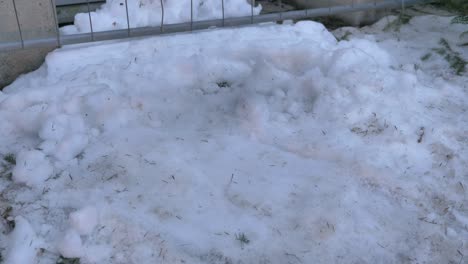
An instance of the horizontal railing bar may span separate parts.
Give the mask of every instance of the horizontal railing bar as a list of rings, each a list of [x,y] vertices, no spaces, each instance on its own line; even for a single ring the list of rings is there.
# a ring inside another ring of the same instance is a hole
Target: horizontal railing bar
[[[55,0],[56,4],[56,6],[60,6],[73,5],[87,4],[87,1],[85,0]],[[88,2],[93,3],[97,3],[101,2],[103,3],[107,1],[103,0],[91,0]]]
[[[367,3],[342,6],[336,6],[324,8],[301,10],[290,11],[279,13],[273,13],[258,15],[253,17],[251,16],[228,18],[224,19],[224,25],[229,27],[250,25],[253,23],[275,22],[285,20],[295,20],[336,14],[374,9],[396,8],[401,7],[401,0],[385,0],[387,1],[376,3]],[[127,29],[97,32],[93,32],[94,41],[102,41],[107,40],[156,35],[181,32],[187,32],[191,30],[203,30],[215,27],[221,27],[223,24],[223,19],[213,19],[215,20],[195,21],[191,24],[190,22],[164,25],[162,32],[160,26],[131,28],[129,35]],[[93,41],[92,33],[81,33],[83,34],[63,35],[60,36],[61,45],[84,43]],[[49,37],[51,38],[24,40],[24,48],[31,48],[57,46],[57,37]],[[15,42],[0,42],[0,51],[7,51],[21,49],[22,47],[20,40]],[[419,3],[431,2],[431,0],[407,0],[404,5],[411,5]]]

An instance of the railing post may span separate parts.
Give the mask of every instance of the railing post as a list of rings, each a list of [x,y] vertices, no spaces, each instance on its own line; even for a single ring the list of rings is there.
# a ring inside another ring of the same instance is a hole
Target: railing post
[[[165,13],[163,0],[160,0],[161,10],[161,20],[160,31],[161,33],[165,30],[163,28],[164,22],[164,17]]]
[[[126,13],[127,25],[127,34],[129,38],[131,34],[130,33],[130,23],[129,19],[128,4],[128,0],[125,0]]]
[[[53,15],[55,27],[57,42],[57,47],[61,47],[60,36],[60,32],[58,23],[56,7],[55,2],[54,0],[50,0],[51,8]]]
[[[222,27],[226,26],[225,25],[225,15],[224,4],[224,0],[221,0],[222,8]]]
[[[21,26],[21,24],[19,20],[18,11],[17,9],[15,0],[12,0],[13,5],[16,19],[18,28],[19,35],[20,37],[22,49],[24,49],[25,45],[24,47],[24,42]]]
[[[90,4],[89,0],[87,0],[87,4],[88,12],[89,20],[91,35],[91,39],[92,41],[96,40],[94,38],[94,33],[92,21],[91,15],[91,11]]]
[[[190,0],[191,2],[190,1],[191,7],[190,22],[190,31],[193,31],[193,0]]]
[[[255,23],[254,22],[253,20],[254,18],[254,12],[255,0],[251,0],[251,24]]]

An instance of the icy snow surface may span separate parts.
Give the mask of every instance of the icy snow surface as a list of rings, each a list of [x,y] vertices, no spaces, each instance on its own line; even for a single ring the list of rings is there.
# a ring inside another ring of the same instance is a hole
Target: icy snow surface
[[[172,24],[186,22],[190,22],[193,14],[193,21],[207,20],[212,19],[221,19],[223,16],[223,6],[224,8],[224,18],[246,16],[257,15],[261,12],[261,4],[252,9],[249,0],[165,0],[161,6],[161,0],[128,0],[128,16],[130,23],[127,23],[127,11],[124,0],[107,0],[103,6],[94,12],[91,12],[91,20],[93,27],[93,31],[103,31],[117,29],[125,29],[129,26],[132,28],[150,26],[160,26],[163,16],[164,9],[164,24]],[[61,28],[62,33],[69,34],[83,33],[91,31],[89,13],[80,13],[75,16],[74,25],[68,26]]]
[[[8,205],[14,209],[2,216],[16,219],[16,228],[8,235],[8,224],[2,219],[0,242],[1,254],[24,263],[55,263],[59,256],[80,258],[82,263],[440,263],[466,263],[468,259],[468,210],[467,195],[468,159],[467,74],[456,75],[445,59],[434,50],[441,48],[441,38],[445,39],[454,53],[468,60],[467,48],[458,45],[466,25],[450,24],[451,17],[424,16],[415,18],[398,30],[381,30],[395,18],[384,19],[374,26],[362,29],[344,28],[334,33],[349,40],[339,41],[320,24],[312,22],[280,25],[266,25],[125,41],[64,47],[49,54],[42,68],[21,78],[0,93],[0,144],[2,155],[17,154],[16,166],[2,161],[5,169],[0,178],[0,214]],[[33,243],[22,242],[27,237]]]

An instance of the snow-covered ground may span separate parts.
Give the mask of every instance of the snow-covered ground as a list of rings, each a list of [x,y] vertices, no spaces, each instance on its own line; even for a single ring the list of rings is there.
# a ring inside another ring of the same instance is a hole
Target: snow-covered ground
[[[468,28],[463,24],[451,24],[452,17],[420,16],[401,26],[392,18],[385,18],[374,26],[361,29],[345,28],[335,31],[339,41],[319,23],[273,24],[107,43],[67,46],[49,54],[45,64],[37,71],[23,76],[0,93],[0,141],[3,169],[0,179],[1,253],[6,264],[56,263],[59,258],[79,258],[81,263],[415,263],[468,263],[468,75],[452,64],[453,59],[468,60],[463,32]]]

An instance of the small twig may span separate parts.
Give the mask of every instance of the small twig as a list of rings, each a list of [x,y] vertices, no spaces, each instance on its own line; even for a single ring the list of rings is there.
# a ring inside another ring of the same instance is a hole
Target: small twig
[[[129,191],[127,190],[129,189],[125,188],[121,190],[115,190],[115,192],[120,193]]]
[[[417,142],[420,143],[422,142],[425,132],[425,128],[423,127],[421,127],[420,130],[420,134]]]
[[[460,250],[457,249],[458,254],[462,255],[461,256],[461,260],[460,258],[459,264],[461,264],[463,260],[464,256],[460,251]]]
[[[117,177],[118,176],[117,172],[116,174],[114,174],[107,178],[105,181],[109,181]]]
[[[150,161],[146,159],[144,159],[144,162],[149,164],[151,165],[155,165],[158,164],[154,161]]]
[[[130,61],[128,65],[122,69],[126,69],[125,70],[129,68],[132,63],[132,61]]]
[[[286,252],[285,251],[285,255],[289,257],[294,257],[298,262],[302,263],[301,259],[297,256],[297,255]]]
[[[245,245],[250,243],[250,241],[245,234],[246,233],[240,233],[235,235],[235,239],[239,241],[241,244],[241,248],[243,249]]]
[[[386,247],[377,242],[378,245],[382,248],[386,248]]]
[[[428,221],[427,218],[423,217],[417,219],[419,219],[419,220],[424,222],[436,225],[439,224],[433,220],[432,221]]]

